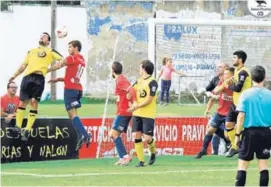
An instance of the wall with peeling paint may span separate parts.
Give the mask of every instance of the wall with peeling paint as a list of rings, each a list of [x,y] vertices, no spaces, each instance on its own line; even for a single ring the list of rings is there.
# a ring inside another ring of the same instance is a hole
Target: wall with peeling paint
[[[138,75],[138,65],[141,60],[147,58],[147,49],[148,25],[144,22],[155,14],[156,18],[174,18],[183,19],[187,18],[196,19],[235,19],[258,20],[248,12],[246,2],[242,1],[193,1],[129,2],[88,1],[87,5],[88,19],[88,28],[89,40],[93,43],[89,53],[89,69],[88,73],[89,87],[88,92],[93,95],[105,93],[105,90],[110,70],[110,62],[115,59],[124,63],[125,73],[129,77],[131,81],[134,81]],[[239,49],[245,50],[249,55],[247,64],[250,66],[256,64],[262,64],[269,69],[271,69],[269,54],[271,53],[271,28],[268,30],[256,30],[251,27],[210,27],[175,25],[157,25],[156,30],[156,53],[157,71],[161,66],[161,61],[164,56],[172,57],[174,61],[174,65],[177,70],[182,71],[189,75],[201,76],[201,78],[181,78],[182,83],[180,88],[183,90],[189,88],[199,90],[206,85],[210,77],[215,75],[216,66],[220,61],[231,63],[232,52]],[[178,76],[173,76],[173,88],[176,92],[180,86]],[[270,20],[270,16],[264,19],[265,20]],[[113,86],[110,86],[112,92]]]

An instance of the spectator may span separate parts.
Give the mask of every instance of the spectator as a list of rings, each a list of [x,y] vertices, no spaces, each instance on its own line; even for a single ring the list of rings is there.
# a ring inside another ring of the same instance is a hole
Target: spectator
[[[19,98],[20,97],[16,96],[17,88],[18,88],[15,82],[11,82],[7,84],[7,94],[1,97],[1,117],[4,117],[7,123],[11,121],[12,118],[16,116],[16,111],[18,107],[19,103]]]

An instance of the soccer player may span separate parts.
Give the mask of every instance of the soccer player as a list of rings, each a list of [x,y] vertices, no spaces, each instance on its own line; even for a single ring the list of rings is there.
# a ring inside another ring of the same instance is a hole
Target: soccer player
[[[70,55],[53,67],[49,68],[48,72],[56,70],[66,66],[65,78],[58,78],[49,80],[49,83],[64,82],[64,100],[66,109],[69,117],[72,121],[72,123],[78,135],[77,142],[76,150],[80,149],[83,143],[86,143],[89,147],[91,135],[88,134],[81,121],[77,114],[77,108],[81,108],[81,103],[80,101],[82,96],[82,92],[81,77],[85,68],[85,62],[84,58],[80,53],[82,47],[81,42],[77,40],[72,40],[74,41],[69,42],[69,47],[68,51]]]
[[[115,77],[115,92],[117,108],[116,117],[113,123],[113,125],[109,133],[110,137],[112,138],[117,150],[119,157],[119,161],[114,165],[126,165],[130,162],[132,161],[132,157],[128,155],[125,147],[120,136],[122,132],[126,133],[131,119],[132,113],[127,111],[129,109],[129,105],[133,103],[132,102],[128,93],[131,87],[131,85],[127,78],[122,74],[123,67],[121,63],[116,61],[112,63],[112,75],[114,79]]]
[[[36,119],[38,112],[38,104],[41,98],[44,88],[45,80],[45,76],[47,72],[48,67],[55,61],[61,60],[62,56],[56,51],[48,47],[50,40],[50,35],[44,31],[41,36],[39,42],[39,47],[30,50],[27,55],[23,63],[11,78],[10,78],[9,82],[14,81],[21,73],[25,72],[24,76],[21,83],[20,92],[20,101],[16,116],[16,126],[19,128],[17,132],[21,131],[22,139],[23,141],[27,141],[29,136],[30,131]],[[30,111],[28,115],[26,128],[21,130],[23,121],[25,114],[26,108],[29,103],[31,107]]]
[[[195,158],[200,158],[205,155],[207,155],[207,151],[209,144],[211,141],[214,133],[215,133],[221,138],[223,138],[227,145],[230,142],[225,138],[224,133],[224,126],[226,119],[227,114],[232,103],[232,98],[233,92],[222,85],[223,83],[223,79],[221,79],[218,85],[219,86],[215,88],[214,93],[215,94],[219,93],[220,92],[218,103],[217,113],[215,114],[209,123],[207,131],[207,134],[205,135],[202,147],[202,150],[197,154]],[[232,67],[230,68],[226,68],[224,71],[224,79],[228,79],[232,77],[234,74],[234,68]]]
[[[210,96],[210,98],[207,104],[207,106],[205,111],[205,115],[207,118],[210,113],[210,111],[215,102],[215,100],[217,100],[219,96],[217,95],[215,95],[211,92],[218,86],[219,82],[219,81],[223,80],[224,74],[224,70],[229,67],[228,64],[223,63],[219,63],[217,67],[217,76],[213,77],[213,78],[209,83],[207,87],[205,89],[207,97],[208,96]],[[220,142],[220,139],[215,133],[212,138],[212,143],[213,153],[214,155],[218,155],[219,146]]]
[[[149,60],[143,60],[140,66],[140,74],[141,76],[133,86],[136,92],[136,100],[133,104],[128,111],[133,111],[132,124],[132,132],[134,133],[135,141],[135,148],[138,160],[139,160],[137,167],[142,167],[145,165],[144,152],[144,144],[142,138],[142,136],[147,143],[151,154],[148,164],[151,165],[155,163],[156,157],[156,151],[155,140],[153,139],[155,122],[156,110],[156,98],[158,85],[156,81],[152,76],[154,69],[154,64]]]
[[[16,96],[17,88],[18,88],[15,82],[9,82],[7,85],[7,94],[3,95],[1,98],[1,117],[3,117],[5,118],[5,122],[8,123],[10,122],[12,118],[16,117],[16,111],[19,105],[19,98],[20,97]]]
[[[233,65],[235,68],[234,77],[226,80],[223,84],[225,88],[229,88],[228,89],[233,91],[233,103],[231,106],[226,119],[226,130],[232,146],[228,153],[227,153],[226,157],[232,157],[236,154],[238,153],[238,146],[236,146],[235,141],[235,128],[234,126],[237,120],[237,117],[238,113],[236,110],[236,105],[238,104],[239,98],[242,92],[250,88],[251,88],[252,83],[251,78],[249,71],[244,65],[244,62],[245,64],[247,58],[247,54],[243,51],[237,51],[233,53]]]
[[[239,154],[238,169],[235,186],[245,186],[246,180],[246,172],[250,161],[254,159],[254,155],[255,153],[258,160],[258,167],[260,174],[259,186],[268,186],[269,181],[268,160],[270,158],[271,136],[271,91],[265,88],[264,87],[265,73],[265,69],[261,66],[254,66],[251,71],[251,75],[253,83],[253,87],[250,89],[243,92],[240,97],[236,110],[239,111],[236,127],[236,133],[235,144],[240,145]],[[244,128],[242,135],[242,140],[240,141],[241,130]]]

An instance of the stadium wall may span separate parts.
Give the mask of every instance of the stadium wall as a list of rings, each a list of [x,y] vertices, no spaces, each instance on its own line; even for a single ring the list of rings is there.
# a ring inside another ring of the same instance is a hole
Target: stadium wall
[[[93,96],[97,95],[102,96],[105,92],[106,80],[107,80],[114,51],[119,51],[115,59],[122,61],[128,71],[126,73],[132,82],[135,78],[135,72],[138,71],[137,65],[142,59],[146,58],[147,43],[148,39],[147,25],[131,25],[128,30],[125,26],[138,22],[143,22],[151,17],[180,19],[190,18],[195,19],[230,19],[259,20],[248,13],[246,1],[143,1],[132,2],[114,1],[87,1],[86,5],[88,14],[88,33],[92,46],[89,51],[89,70],[87,78],[91,86],[88,87],[87,92]],[[249,56],[247,64],[250,66],[257,64],[263,64],[267,69],[271,68],[270,62],[271,46],[271,30],[264,32],[260,30],[256,33],[260,36],[265,35],[269,37],[261,37],[256,41],[246,41],[254,31],[254,28],[246,27],[232,27],[228,29],[218,29],[208,32],[203,28],[198,28],[195,34],[191,33],[185,35],[190,42],[186,43],[182,42],[181,36],[191,30],[180,29],[179,31],[173,31],[169,26],[165,25],[157,28],[157,35],[161,37],[156,41],[162,45],[172,47],[174,42],[184,50],[174,54],[164,48],[158,49],[156,61],[158,70],[161,66],[161,61],[164,56],[179,57],[174,59],[175,69],[183,71],[189,75],[195,75],[195,71],[200,72],[199,76],[204,76],[204,80],[194,80],[192,87],[199,91],[201,88],[205,87],[210,78],[215,74],[216,64],[221,61],[231,63],[232,53],[234,50],[243,49],[249,54],[256,54]],[[178,77],[174,76],[172,83],[172,90],[177,91],[179,84]],[[190,61],[197,65],[191,71],[181,64],[184,62],[188,65]],[[193,50],[195,48],[200,51],[199,55],[195,54],[198,58],[186,58],[194,55]],[[118,35],[123,39],[118,41],[117,50],[114,44]],[[233,41],[231,38],[231,33],[241,36]],[[129,42],[133,44],[135,52],[131,52]],[[182,83],[182,90],[186,89],[187,85]],[[270,16],[263,20],[270,20]],[[168,27],[168,29],[163,28]]]
[[[13,120],[7,125],[2,118],[0,131],[1,137],[1,163],[11,162],[32,161],[38,161],[64,159],[73,159],[96,158],[98,143],[99,132],[104,131],[99,155],[103,158],[108,158],[116,157],[116,151],[113,143],[108,134],[114,120],[111,118],[106,119],[106,124],[104,128],[101,128],[102,118],[86,118],[81,120],[88,132],[93,134],[90,148],[82,147],[79,152],[74,151],[76,144],[76,134],[70,120],[61,118],[49,119],[38,119],[35,123],[34,127],[31,132],[28,142],[22,142],[19,136],[13,133],[12,128],[15,124],[15,120]],[[158,155],[193,155],[200,151],[202,142],[205,134],[208,120],[207,118],[192,117],[177,117],[175,118],[157,118],[155,122],[156,124],[154,136],[156,140],[157,150]],[[132,136],[131,127],[129,127],[127,133],[122,135],[123,140],[127,149],[130,154],[134,154],[134,144]],[[144,153],[148,154],[147,145]],[[26,125],[26,119],[23,124]]]

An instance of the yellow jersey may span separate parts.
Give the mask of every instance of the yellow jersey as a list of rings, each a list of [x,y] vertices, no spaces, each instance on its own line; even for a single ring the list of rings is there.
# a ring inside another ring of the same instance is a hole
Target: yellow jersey
[[[233,91],[233,102],[235,106],[237,106],[239,99],[239,98],[243,91],[247,90],[247,89],[251,88],[252,84],[252,81],[249,70],[245,67],[243,67],[239,69],[236,68],[234,74],[234,82],[233,84],[229,86],[229,89]]]
[[[156,115],[156,105],[157,91],[158,85],[156,81],[153,77],[149,77],[145,79],[142,78],[138,79],[136,83],[132,86],[136,89],[136,102],[139,104],[146,101],[150,95],[154,97],[151,103],[143,107],[138,108],[138,109],[133,112],[133,116],[143,117],[148,118],[154,119]]]
[[[37,72],[41,72],[43,76],[45,76],[47,72],[48,68],[54,61],[61,60],[62,58],[62,56],[56,51],[50,48],[39,46],[41,47],[35,48],[29,51],[24,61],[25,65],[26,63],[27,65],[24,76],[26,76],[32,73]]]

